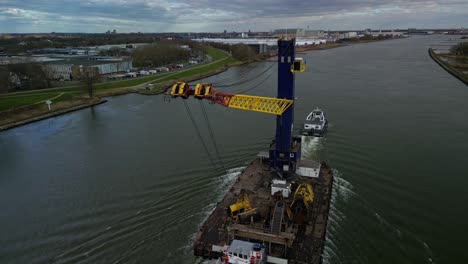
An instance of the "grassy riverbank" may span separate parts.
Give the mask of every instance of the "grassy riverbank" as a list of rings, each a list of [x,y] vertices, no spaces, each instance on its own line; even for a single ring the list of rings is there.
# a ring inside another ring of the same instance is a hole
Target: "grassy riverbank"
[[[226,53],[220,50],[209,47],[207,51],[209,56],[213,59],[211,63],[197,65],[188,69],[171,72],[157,74],[133,79],[95,84],[94,87],[96,94],[102,96],[107,93],[114,94],[114,89],[129,88],[134,88],[133,91],[143,88],[137,86],[143,86],[148,83],[157,84],[177,80],[181,78],[189,78],[194,75],[207,74],[229,65],[238,63],[238,61],[232,58]],[[0,112],[43,102],[62,94],[56,101],[62,101],[71,99],[73,97],[83,97],[85,93],[83,88],[79,86],[65,87],[35,90],[0,95]]]
[[[428,51],[431,58],[443,68],[448,72],[461,81],[467,85],[468,85],[468,58],[462,56],[458,56],[449,54],[439,54],[435,53],[433,49],[430,47]]]
[[[240,64],[238,60],[232,58],[228,53],[214,48],[208,47],[207,51],[208,55],[212,58],[211,62],[194,66],[187,69],[148,76],[128,80],[94,84],[94,90],[96,97],[91,99],[87,97],[83,87],[76,86],[55,88],[27,91],[8,94],[0,95],[0,128],[13,123],[20,123],[27,119],[37,119],[37,117],[44,115],[50,117],[55,112],[59,114],[65,113],[67,109],[72,109],[82,105],[94,105],[99,101],[101,97],[117,95],[135,92],[146,94],[155,94],[159,93],[174,82],[180,80],[185,81],[203,78],[220,72],[224,70],[229,66]],[[52,108],[50,111],[45,102],[49,100],[52,101]],[[153,89],[146,91],[145,86],[150,83],[153,84]]]

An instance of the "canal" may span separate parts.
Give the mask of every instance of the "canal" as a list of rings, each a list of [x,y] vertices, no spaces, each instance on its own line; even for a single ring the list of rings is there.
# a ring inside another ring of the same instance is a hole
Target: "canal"
[[[110,98],[108,103],[9,130],[0,133],[0,263],[198,263],[191,253],[191,242],[197,229],[245,166],[261,151],[265,150],[274,136],[275,116],[229,109],[189,99],[187,104],[200,130],[201,139],[197,134],[181,99],[166,102],[162,96],[127,95]],[[304,156],[325,161],[333,167],[336,176],[324,255],[325,263],[468,263],[468,254],[465,248],[468,225],[466,154],[468,150],[468,88],[433,62],[427,54],[428,47],[449,37],[443,36],[417,36],[411,38],[356,45],[302,54],[308,65],[308,72],[296,76],[295,128],[300,127],[302,119],[315,107],[322,107],[330,123],[328,136],[320,139],[304,138]],[[233,68],[208,80],[227,92],[274,96],[276,92],[276,65],[270,61]],[[202,141],[207,145],[210,157],[204,151]],[[204,117],[203,107],[207,112],[209,127]],[[219,151],[219,160],[214,143]]]

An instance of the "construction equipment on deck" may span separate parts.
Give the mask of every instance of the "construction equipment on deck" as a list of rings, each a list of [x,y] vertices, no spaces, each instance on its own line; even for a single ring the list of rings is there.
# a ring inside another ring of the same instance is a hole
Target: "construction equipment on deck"
[[[298,201],[302,201],[306,209],[309,210],[314,198],[314,193],[311,185],[305,182],[301,182],[298,186],[294,194],[294,198],[290,206],[290,208],[294,208],[293,207]]]
[[[285,201],[277,201],[275,205],[273,214],[271,222],[271,233],[274,234],[278,235],[281,231],[281,227],[283,222],[285,208],[287,205],[283,202]]]
[[[229,208],[230,213],[233,220],[237,220],[241,215],[254,211],[254,210],[251,206],[251,204],[248,195],[245,191],[241,191],[237,200],[234,204],[230,205]]]

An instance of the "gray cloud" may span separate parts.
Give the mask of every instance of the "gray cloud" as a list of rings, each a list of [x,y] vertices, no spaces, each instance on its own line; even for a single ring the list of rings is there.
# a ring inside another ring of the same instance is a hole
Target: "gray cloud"
[[[253,30],[268,30],[284,27],[306,27],[328,29],[395,28],[416,27],[457,27],[468,26],[468,1],[452,0],[409,0],[314,0],[308,1],[288,0],[216,0],[177,0],[173,1],[153,0],[36,0],[22,0],[10,1],[0,0],[0,32],[46,32],[53,31],[100,32],[114,28],[121,32],[200,31],[220,31],[224,29],[240,31]]]

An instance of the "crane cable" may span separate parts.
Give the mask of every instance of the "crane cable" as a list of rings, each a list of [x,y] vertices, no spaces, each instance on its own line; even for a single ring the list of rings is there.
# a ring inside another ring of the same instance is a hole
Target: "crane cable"
[[[207,155],[209,160],[210,160],[211,164],[216,171],[217,168],[206,145],[201,134],[199,129],[196,123],[188,105],[186,101],[187,100],[183,100],[184,105],[191,121],[196,131],[198,137]]]
[[[257,88],[261,85],[267,80],[270,78],[273,73],[273,70],[268,76],[259,83],[253,87],[247,89],[240,92],[238,93],[241,94],[242,94]],[[291,44],[290,43],[286,49],[285,49],[281,55],[282,56],[284,56],[289,49],[291,48]],[[276,63],[272,63],[272,65],[266,70],[258,75],[256,76],[258,76],[267,72],[267,70],[271,69]]]
[[[231,76],[229,77],[222,78],[211,83],[217,85],[226,84],[237,79],[245,77],[251,73],[254,68],[259,67],[256,65],[254,65],[250,67],[245,69],[240,74]]]
[[[221,166],[225,172],[226,171],[227,171],[223,161],[220,154],[219,149],[214,136],[214,133],[209,121],[208,115],[207,115],[204,103],[203,103],[201,99],[199,102],[200,102],[201,107],[205,120],[206,124],[207,122],[207,127],[210,134],[211,139],[215,150],[216,154]]]
[[[218,146],[215,139],[213,130],[210,124],[209,120],[204,103],[200,100],[200,103],[203,115],[205,119],[207,126],[216,154],[217,158],[219,161],[221,166],[224,171],[227,171],[223,161],[220,154]],[[254,86],[239,93],[241,94],[245,93],[254,89],[255,89],[261,85],[271,77],[274,71],[272,71],[269,75],[260,82]],[[265,72],[270,69],[275,64],[272,64]],[[206,146],[202,140],[206,151],[207,150]],[[197,130],[198,130],[198,126],[195,126]]]
[[[268,76],[259,83],[252,87],[247,89],[240,92],[239,93],[239,94],[243,94],[257,88],[270,78],[274,72],[272,71]]]
[[[209,159],[212,166],[216,170],[217,168],[209,151],[205,143],[198,127],[195,121],[187,102],[183,100],[184,105],[191,121],[196,131],[198,137]],[[205,120],[214,146],[217,157],[220,162],[222,169],[226,172],[226,168],[223,162],[217,145],[214,136],[213,129],[211,128],[204,104],[200,100],[200,103]],[[276,63],[272,63],[269,67],[262,72],[256,75],[252,78],[247,80],[243,80],[238,82],[227,85],[216,85],[219,87],[230,87],[248,82],[253,80],[265,73],[273,67]],[[270,78],[273,73],[273,70],[268,76],[255,86],[240,92],[241,94],[254,89],[258,87],[262,84],[268,79]],[[248,70],[244,73],[240,74],[245,76],[256,66],[253,66]],[[290,48],[289,46],[284,52]]]
[[[227,83],[231,80],[242,78],[248,75],[253,69],[257,67],[258,64],[253,66],[249,68],[247,68],[247,70],[236,76],[233,76],[222,79],[212,82],[212,84],[218,87],[230,87],[248,82],[255,79],[261,75],[265,73],[270,69],[277,63],[273,61],[272,65],[262,72],[258,74],[252,78],[238,82],[231,83]],[[282,56],[283,56],[292,48],[291,44],[286,47],[281,55]]]
[[[263,71],[257,74],[251,78],[236,82],[230,84],[222,85],[216,85],[216,87],[231,87],[246,83],[251,81],[259,77],[269,71],[275,64],[276,63],[272,63],[270,66]]]
[[[226,87],[233,86],[232,82],[236,80],[243,79],[247,77],[251,73],[253,69],[257,67],[255,64],[254,66],[250,67],[244,71],[237,75],[224,78],[211,82],[209,82],[213,85],[221,87],[226,86]],[[190,82],[189,84],[195,85],[196,82]]]

